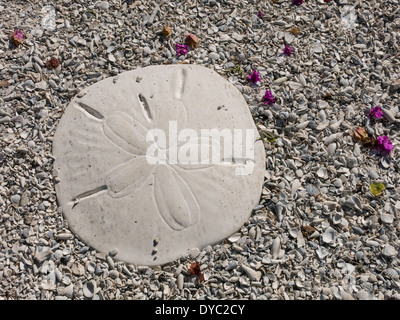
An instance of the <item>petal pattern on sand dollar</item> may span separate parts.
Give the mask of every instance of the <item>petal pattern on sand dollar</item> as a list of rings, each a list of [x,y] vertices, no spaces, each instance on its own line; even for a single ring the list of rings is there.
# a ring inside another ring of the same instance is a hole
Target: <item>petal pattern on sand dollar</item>
[[[150,177],[154,167],[149,164],[145,156],[139,156],[113,169],[110,174],[106,176],[105,180],[108,190],[110,196],[114,198],[120,198],[129,194],[134,193],[140,189]]]
[[[121,148],[130,153],[137,155],[145,155],[148,145],[146,141],[146,135],[148,131],[143,125],[136,120],[131,118],[126,114],[122,112],[118,112],[109,116],[104,123],[104,133],[108,139]]]
[[[156,204],[161,216],[170,227],[175,230],[181,230],[197,222],[200,216],[200,209],[197,200],[187,184],[170,166],[161,165],[156,168],[154,187],[154,192]]]

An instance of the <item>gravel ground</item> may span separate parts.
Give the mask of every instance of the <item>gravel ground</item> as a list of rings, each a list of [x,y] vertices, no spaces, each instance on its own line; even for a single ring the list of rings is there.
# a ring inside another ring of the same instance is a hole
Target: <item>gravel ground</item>
[[[288,0],[265,1],[213,0],[190,1],[62,0],[49,1],[27,0],[0,1],[0,299],[94,300],[145,299],[205,299],[386,300],[400,298],[399,231],[400,190],[399,181],[400,62],[399,55],[400,23],[400,1],[309,0],[297,5]],[[261,133],[265,133],[266,166],[264,187],[259,204],[246,224],[235,234],[220,243],[196,250],[166,265],[152,268],[123,263],[114,258],[115,252],[101,253],[81,242],[70,230],[58,207],[54,186],[58,177],[53,170],[52,141],[56,127],[68,103],[81,90],[102,79],[144,66],[177,63],[197,64],[212,68],[242,91]],[[182,44],[189,33],[198,36],[199,46],[178,58],[174,44]],[[388,153],[375,144],[388,136],[394,148]],[[16,28],[24,33],[22,44],[12,43],[10,38]],[[262,83],[252,84],[246,77],[257,69]],[[378,195],[372,193],[370,184],[382,183],[385,189]],[[190,270],[193,262],[199,263],[204,280]],[[267,89],[272,93],[274,104],[264,104],[263,97]],[[47,62],[54,56],[61,64],[53,70]],[[172,30],[168,38],[161,33],[166,23]],[[295,51],[290,55],[282,53],[286,44]],[[378,106],[380,111],[373,116],[369,110]]]

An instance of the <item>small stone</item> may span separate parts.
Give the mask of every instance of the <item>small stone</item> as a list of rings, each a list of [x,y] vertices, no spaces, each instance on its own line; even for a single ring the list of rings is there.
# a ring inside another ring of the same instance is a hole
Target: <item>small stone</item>
[[[340,294],[342,294],[342,299],[345,300],[355,300],[353,296],[350,294],[344,291]]]
[[[219,41],[221,42],[225,42],[233,40],[232,39],[229,35],[225,34],[222,34],[220,37]]]
[[[70,284],[64,288],[64,295],[69,298],[72,298],[73,296],[74,286],[72,283]]]
[[[115,270],[111,270],[109,273],[109,276],[114,279],[118,278],[119,277],[119,273],[118,271],[114,269]]]
[[[324,242],[329,244],[334,242],[335,240],[335,230],[332,228],[328,227],[325,231],[322,236],[322,239]]]
[[[342,187],[343,183],[341,179],[337,178],[338,179],[335,179],[333,183],[335,187],[340,188]]]
[[[113,260],[111,256],[107,256],[106,259],[108,265],[110,269],[114,269],[114,267],[115,265]]]
[[[281,84],[286,82],[288,78],[286,77],[282,77],[280,78],[279,78],[275,80],[274,79],[274,84]]]
[[[117,248],[113,249],[112,251],[110,251],[108,255],[113,258],[114,257],[119,253],[119,250]]]
[[[307,83],[305,78],[303,74],[301,74],[299,75],[299,79],[300,83],[304,86],[307,86]]]
[[[96,291],[97,287],[96,282],[93,280],[86,282],[84,286],[83,287],[83,293],[86,298],[92,298],[94,295]]]
[[[22,194],[20,204],[22,207],[27,206],[30,201],[30,193],[29,191],[26,191]]]
[[[179,274],[177,278],[177,287],[179,290],[183,290],[184,278],[183,274]]]
[[[246,274],[252,282],[253,281],[257,281],[259,280],[261,276],[261,272],[253,270],[253,269],[245,265],[241,265],[241,267]]]
[[[213,60],[218,60],[220,58],[219,54],[215,52],[211,52],[209,55],[209,58]]]
[[[229,262],[225,269],[226,271],[230,271],[236,269],[238,265],[238,262],[234,260],[230,262]]]
[[[319,259],[321,259],[321,260],[325,258],[329,255],[329,253],[327,249],[321,246],[317,246],[319,247],[316,249],[317,256],[318,254]]]
[[[301,88],[302,85],[300,83],[293,81],[288,81],[286,82],[292,90],[296,90]]]
[[[20,204],[21,196],[19,195],[12,195],[10,199],[13,204],[18,205]]]
[[[47,82],[45,81],[41,81],[37,83],[36,82],[35,88],[39,90],[46,90],[47,88]]]
[[[336,150],[336,143],[334,142],[332,143],[330,143],[327,148],[327,151],[330,156],[334,155]]]
[[[108,10],[109,8],[109,2],[107,1],[102,1],[98,3],[97,2],[97,7],[103,10]]]
[[[65,240],[72,239],[74,237],[73,234],[69,233],[60,233],[56,235],[56,238],[60,240]]]
[[[271,251],[272,259],[276,259],[278,256],[279,255],[281,246],[280,245],[280,237],[276,237],[273,242],[271,246]]]
[[[71,267],[71,272],[75,275],[80,276],[85,274],[85,269],[83,265],[82,265],[78,262],[74,262]]]
[[[377,179],[379,178],[379,174],[374,169],[370,168],[368,172],[371,179]]]
[[[108,56],[108,60],[113,63],[117,61],[116,60],[115,56],[111,53],[109,53]]]
[[[380,217],[381,217],[381,220],[385,223],[392,224],[394,220],[394,219],[393,215],[390,214],[386,214],[382,213]]]
[[[394,247],[389,244],[386,244],[384,248],[382,253],[384,253],[382,254],[388,257],[393,257],[397,255],[398,253],[398,252]]]
[[[191,249],[190,249],[188,253],[191,259],[194,260],[195,260],[200,253],[200,250],[197,248],[193,248]]]
[[[233,32],[231,37],[236,40],[239,41],[241,41],[243,38],[243,36],[239,35],[237,32]]]
[[[35,259],[40,263],[44,262],[45,260],[49,258],[52,253],[53,252],[49,249],[45,249],[45,250],[38,252],[35,253]]]

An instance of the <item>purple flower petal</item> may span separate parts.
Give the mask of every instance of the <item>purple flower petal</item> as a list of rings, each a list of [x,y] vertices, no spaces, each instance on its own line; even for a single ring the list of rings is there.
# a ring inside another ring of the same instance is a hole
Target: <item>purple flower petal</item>
[[[274,98],[272,94],[269,90],[266,90],[265,94],[263,98],[264,104],[271,105],[274,103]]]
[[[261,79],[259,74],[258,71],[254,70],[252,73],[252,74],[247,76],[248,80],[249,80],[254,83],[261,82]]]
[[[185,55],[189,50],[188,51],[188,46],[186,45],[176,44],[175,46],[178,58],[181,55]]]
[[[19,29],[15,29],[14,33],[13,34],[14,37],[19,40],[23,40],[24,38],[24,34]]]
[[[261,18],[261,16],[262,18],[264,14],[260,9],[257,14],[257,16]]]
[[[383,116],[383,112],[380,106],[378,106],[376,107],[371,109],[369,115],[370,118],[374,118],[378,119],[382,117]]]
[[[302,4],[303,2],[303,0],[293,0],[293,4],[298,5]]]
[[[393,148],[394,147],[389,137],[385,136],[378,136],[376,141],[376,145],[378,150],[383,151],[389,154],[390,152]]]
[[[287,44],[283,50],[284,54],[287,54],[285,55],[290,56],[293,52],[294,50],[288,45]]]

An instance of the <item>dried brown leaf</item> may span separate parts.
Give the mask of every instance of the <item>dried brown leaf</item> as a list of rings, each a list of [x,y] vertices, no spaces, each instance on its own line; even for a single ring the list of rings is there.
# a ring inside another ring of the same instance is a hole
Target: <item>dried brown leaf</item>
[[[198,36],[192,35],[194,34],[190,34],[186,37],[185,42],[185,44],[189,46],[193,49],[197,48],[198,46],[199,41],[197,37]]]
[[[307,225],[301,227],[301,231],[303,235],[303,237],[307,238],[316,231],[317,231],[317,229],[311,226]]]
[[[166,37],[170,37],[172,34],[172,29],[166,24],[163,29],[162,32],[162,34]]]
[[[362,146],[374,147],[376,144],[376,139],[375,139],[369,135],[365,128],[361,127],[357,127],[353,132],[353,135],[356,140],[361,142],[364,145]]]
[[[193,262],[190,267],[190,270],[192,274],[198,276],[200,282],[203,282],[204,280],[204,278],[201,272],[200,264],[197,262]]]
[[[365,128],[361,127],[358,127],[353,131],[354,137],[357,140],[362,141],[368,138],[369,136]]]
[[[8,81],[4,80],[5,81],[1,81],[0,84],[0,88],[4,88],[9,86],[10,84],[9,85]]]
[[[290,29],[290,33],[296,35],[300,34],[300,31],[297,27],[293,27]]]
[[[46,65],[47,68],[53,70],[51,69],[56,69],[60,64],[60,60],[56,58],[52,57],[49,61],[47,61],[45,65]]]

